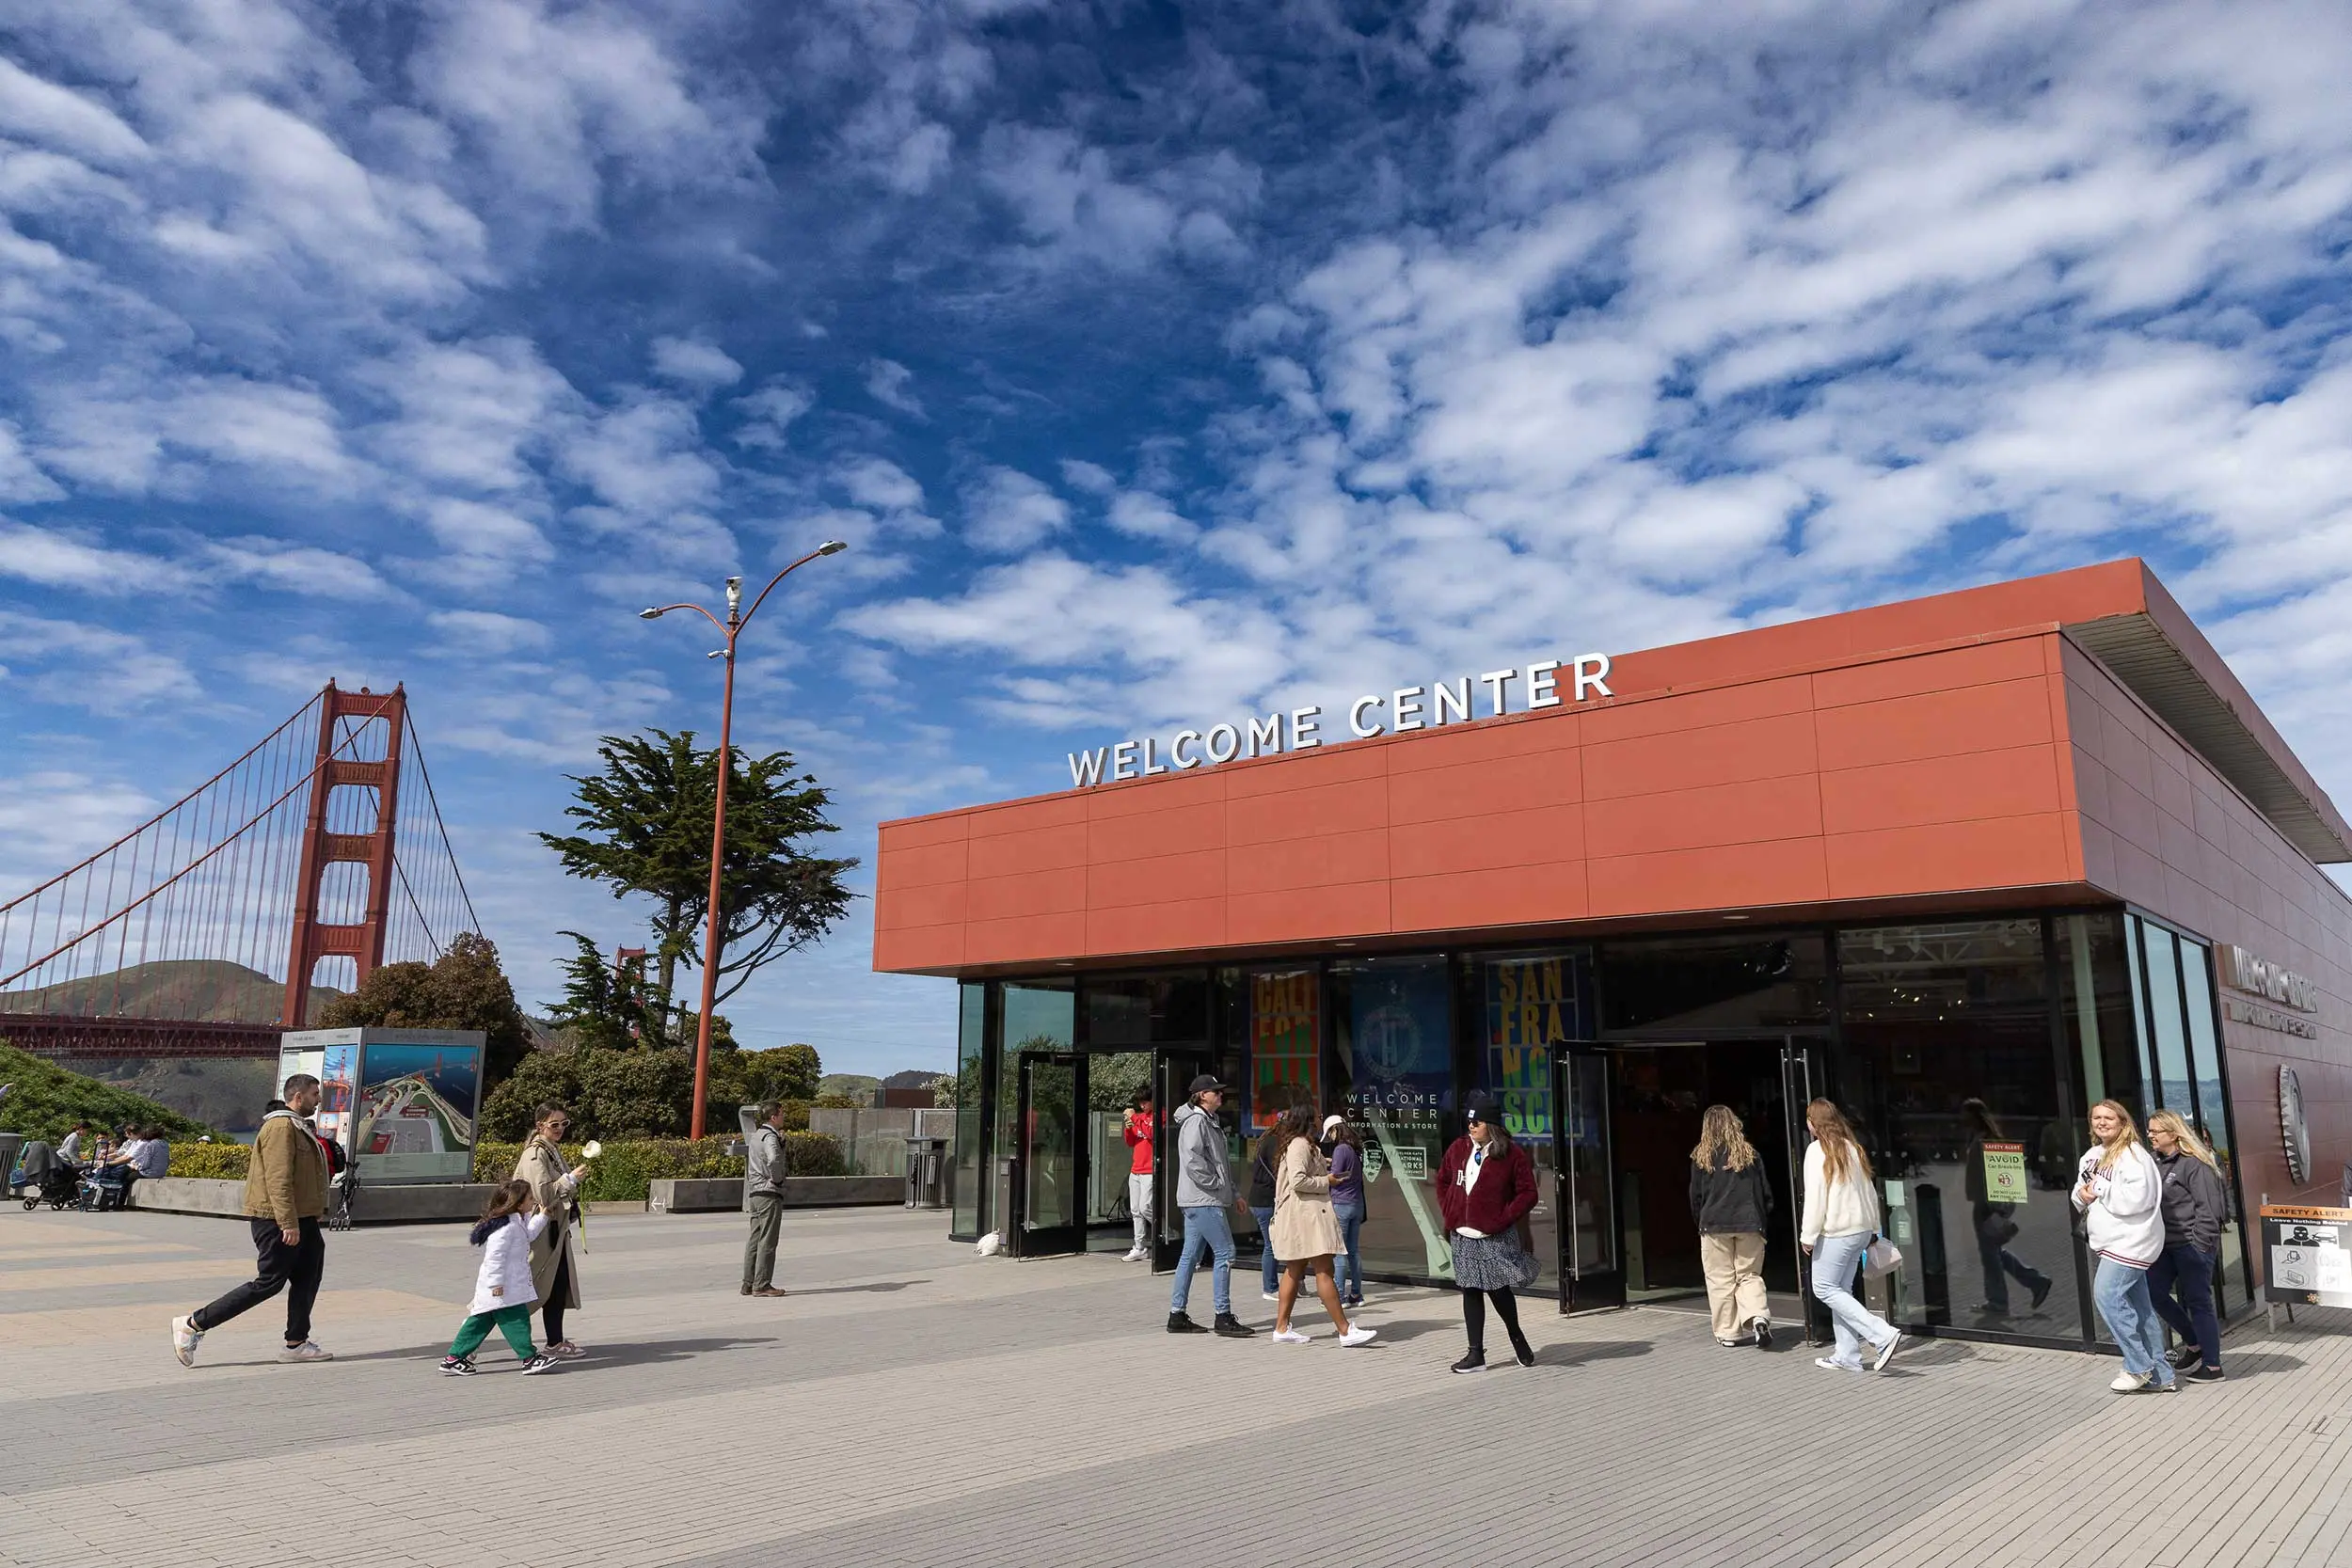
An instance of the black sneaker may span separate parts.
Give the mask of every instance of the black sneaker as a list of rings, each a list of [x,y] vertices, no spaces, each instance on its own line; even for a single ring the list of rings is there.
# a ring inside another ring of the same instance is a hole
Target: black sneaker
[[[2211,1383],[2223,1381],[2225,1376],[2223,1370],[2218,1367],[2200,1367],[2186,1373],[2186,1380],[2201,1383]]]
[[[1467,1354],[1451,1367],[1451,1371],[1457,1374],[1483,1372],[1486,1369],[1486,1362],[1482,1353],[1473,1351]]]
[[[546,1354],[541,1354],[533,1356],[523,1364],[521,1370],[524,1375],[533,1375],[552,1371],[560,1366],[558,1359]]]
[[[1254,1338],[1254,1329],[1240,1323],[1230,1311],[1216,1314],[1214,1322],[1213,1332],[1220,1336],[1230,1338]]]
[[[1754,1321],[1754,1343],[1756,1348],[1767,1350],[1771,1349],[1772,1344],[1772,1325],[1770,1318],[1759,1318]]]
[[[2054,1289],[2055,1280],[2046,1276],[2030,1288],[2030,1310],[2040,1310]]]
[[[1514,1342],[1514,1359],[1523,1368],[1533,1368],[1536,1362],[1536,1354],[1532,1346],[1522,1339]]]
[[[2201,1350],[2197,1345],[2183,1345],[2177,1347],[2168,1354],[2168,1359],[2175,1369],[2185,1370],[2199,1364],[2201,1356]]]
[[[464,1377],[475,1375],[478,1370],[473,1361],[468,1358],[445,1356],[439,1364],[439,1370],[446,1375]]]
[[[1210,1331],[1191,1321],[1186,1313],[1182,1311],[1171,1311],[1168,1317],[1167,1327],[1170,1334],[1193,1334]]]

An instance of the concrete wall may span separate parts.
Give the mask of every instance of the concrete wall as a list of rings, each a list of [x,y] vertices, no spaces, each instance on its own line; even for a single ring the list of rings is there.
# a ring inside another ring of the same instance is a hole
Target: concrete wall
[[[834,1178],[791,1178],[786,1182],[785,1206],[790,1208],[865,1206],[903,1203],[904,1184],[902,1177],[851,1177]],[[650,1181],[647,1208],[652,1212],[686,1212],[739,1210],[743,1207],[743,1178],[725,1179],[662,1179]]]
[[[362,1225],[470,1220],[479,1216],[495,1188],[486,1184],[400,1185],[361,1186],[355,1213],[356,1222]],[[245,1181],[213,1179],[167,1178],[139,1180],[133,1188],[132,1207],[152,1211],[243,1218],[245,1214]]]

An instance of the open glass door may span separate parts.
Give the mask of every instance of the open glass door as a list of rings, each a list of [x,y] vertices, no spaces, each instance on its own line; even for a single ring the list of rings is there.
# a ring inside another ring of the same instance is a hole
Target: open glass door
[[[1614,1172],[1609,1122],[1611,1065],[1607,1055],[1595,1047],[1563,1043],[1554,1048],[1552,1065],[1562,1311],[1571,1313],[1626,1306],[1626,1287],[1614,1190]]]
[[[1806,1122],[1806,1109],[1813,1099],[1827,1094],[1826,1066],[1820,1042],[1808,1037],[1789,1036],[1783,1040],[1782,1067],[1789,1192],[1786,1196],[1800,1236],[1803,1223],[1804,1153],[1811,1140]],[[1807,1344],[1824,1343],[1831,1338],[1831,1325],[1825,1309],[1812,1292],[1811,1259],[1800,1249],[1797,1258],[1797,1281]]]
[[[1158,1113],[1158,1132],[1153,1162],[1153,1189],[1152,1267],[1155,1272],[1170,1272],[1179,1261],[1184,1233],[1184,1217],[1176,1203],[1178,1167],[1176,1113],[1189,1101],[1189,1085],[1195,1077],[1215,1071],[1206,1051],[1161,1048],[1153,1052],[1152,1083]],[[1235,1116],[1230,1106],[1219,1113],[1218,1150],[1230,1160],[1230,1137]]]
[[[1036,1257],[1083,1251],[1085,1237],[1084,1210],[1088,1156],[1084,1136],[1084,1059],[1073,1053],[1034,1053],[1021,1057],[1016,1109],[1017,1156],[1010,1184],[1016,1220],[1009,1232],[1016,1256]]]

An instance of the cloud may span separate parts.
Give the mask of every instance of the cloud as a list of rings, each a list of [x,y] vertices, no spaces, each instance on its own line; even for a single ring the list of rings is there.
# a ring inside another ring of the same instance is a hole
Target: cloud
[[[302,595],[337,600],[367,600],[389,595],[390,586],[367,563],[342,553],[256,536],[247,536],[209,542],[202,552],[215,578],[251,583]]]
[[[729,406],[744,416],[733,437],[738,445],[773,453],[786,449],[787,430],[815,405],[815,398],[812,392],[784,378],[774,378],[755,392],[732,401]]]
[[[1026,474],[1006,467],[993,467],[965,491],[965,537],[975,547],[999,553],[1017,553],[1029,549],[1069,524],[1070,507],[1045,484]]]
[[[736,383],[743,376],[743,366],[714,345],[705,341],[660,336],[652,344],[651,358],[656,374],[695,389],[712,389]]]
[[[878,458],[866,458],[850,464],[839,469],[836,478],[852,499],[860,505],[889,510],[913,510],[920,507],[925,499],[922,486],[896,464]]]
[[[1109,150],[1084,143],[1073,132],[1057,127],[999,126],[990,129],[982,149],[982,180],[1009,208],[1037,259],[1089,261],[1119,272],[1142,272],[1173,252],[1203,260],[1235,257],[1245,249],[1231,221],[1256,202],[1263,183],[1257,169],[1229,150],[1163,165],[1139,181],[1119,178]]]
[[[102,166],[135,163],[150,154],[147,143],[117,115],[101,104],[28,71],[6,57],[0,57],[0,129],[38,143],[53,146]]]
[[[156,651],[140,638],[103,626],[0,610],[0,693],[107,717],[118,717],[194,701],[201,695],[201,687],[186,664],[175,656]]]
[[[878,357],[868,361],[865,368],[865,388],[869,396],[886,406],[919,420],[925,418],[924,406],[909,388],[913,380],[913,373],[906,366],[891,359]]]
[[[390,396],[399,414],[370,433],[376,451],[424,483],[487,493],[516,492],[535,486],[539,458],[562,421],[577,415],[581,403],[564,377],[547,365],[534,343],[511,334],[445,342],[416,341],[392,356],[359,368],[358,379]]]
[[[108,594],[173,590],[186,586],[190,577],[182,567],[157,557],[108,547],[91,538],[59,530],[44,529],[0,518],[0,575],[52,589],[66,588]]]
[[[545,651],[554,643],[552,631],[538,621],[499,613],[474,610],[442,610],[430,613],[426,621],[442,637],[442,645],[434,651],[462,657],[496,657]]]

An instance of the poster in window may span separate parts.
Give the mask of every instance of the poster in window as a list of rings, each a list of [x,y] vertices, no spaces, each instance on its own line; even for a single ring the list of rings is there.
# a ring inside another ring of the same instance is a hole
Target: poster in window
[[[1515,1137],[1543,1139],[1551,1136],[1550,1062],[1554,1046],[1581,1037],[1579,960],[1564,954],[1529,958],[1489,961],[1485,967],[1486,1081],[1502,1107],[1507,1129]]]
[[[1282,1111],[1295,1105],[1312,1110],[1320,1104],[1320,1019],[1318,976],[1312,969],[1255,974],[1249,977],[1252,1062],[1250,1108],[1253,1123],[1260,1128],[1271,1127]]]

